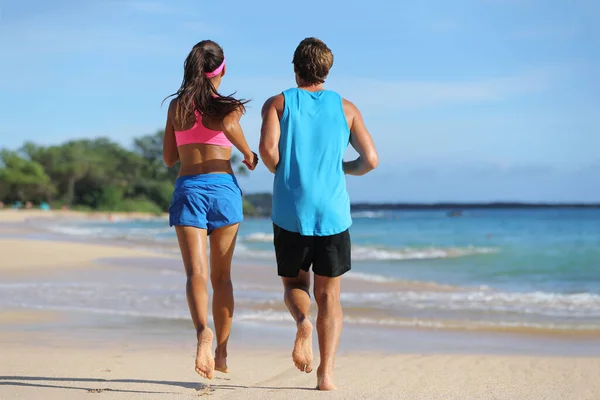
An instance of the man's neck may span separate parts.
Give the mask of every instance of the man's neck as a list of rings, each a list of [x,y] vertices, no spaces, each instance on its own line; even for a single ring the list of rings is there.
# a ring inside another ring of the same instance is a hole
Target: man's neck
[[[324,90],[323,84],[309,85],[303,84],[302,82],[298,84],[298,88],[304,90],[311,92],[315,92]]]

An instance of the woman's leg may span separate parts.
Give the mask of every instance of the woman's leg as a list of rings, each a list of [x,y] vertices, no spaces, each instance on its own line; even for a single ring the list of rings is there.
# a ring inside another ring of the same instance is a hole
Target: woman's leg
[[[213,289],[213,298],[212,309],[217,339],[217,344],[215,356],[215,369],[222,372],[227,372],[227,345],[230,333],[234,308],[234,300],[232,283],[231,278],[231,265],[239,224],[235,224],[216,229],[210,233],[210,276]]]
[[[212,356],[212,347],[213,331],[207,326],[208,303],[208,294],[207,290],[208,272],[206,248],[207,244],[207,230],[188,226],[176,226],[176,231],[184,265],[187,277],[186,292],[188,304],[196,332],[198,341],[195,370],[200,375],[209,379],[213,378],[214,366],[214,360]]]

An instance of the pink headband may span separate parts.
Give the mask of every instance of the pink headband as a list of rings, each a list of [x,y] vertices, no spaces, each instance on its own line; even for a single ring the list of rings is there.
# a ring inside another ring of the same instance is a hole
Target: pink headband
[[[221,72],[225,66],[225,57],[219,67],[217,67],[214,71],[210,72],[206,72],[205,75],[206,77],[211,78],[216,76],[221,73]]]

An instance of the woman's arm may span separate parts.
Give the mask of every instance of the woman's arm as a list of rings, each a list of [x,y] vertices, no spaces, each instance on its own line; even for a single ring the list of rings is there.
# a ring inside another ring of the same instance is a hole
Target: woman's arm
[[[166,124],[164,132],[163,149],[163,160],[165,164],[169,167],[174,166],[179,160],[179,156],[176,142],[174,129],[173,122],[175,114],[176,104],[176,98],[170,102],[169,107]]]
[[[250,170],[254,170],[258,162],[258,156],[250,148],[243,133],[240,121],[242,114],[241,110],[237,110],[227,115],[223,120],[221,128],[228,140],[241,152],[244,157],[244,163]]]

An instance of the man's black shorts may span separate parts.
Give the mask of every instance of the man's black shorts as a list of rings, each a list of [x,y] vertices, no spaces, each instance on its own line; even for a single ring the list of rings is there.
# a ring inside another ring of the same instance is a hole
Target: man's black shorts
[[[308,271],[311,265],[315,274],[327,277],[336,277],[342,275],[351,269],[351,244],[350,235],[348,230],[335,235],[327,236],[303,236],[298,233],[285,230],[274,224],[274,243],[278,268],[278,276],[293,278],[298,276],[300,269]]]

